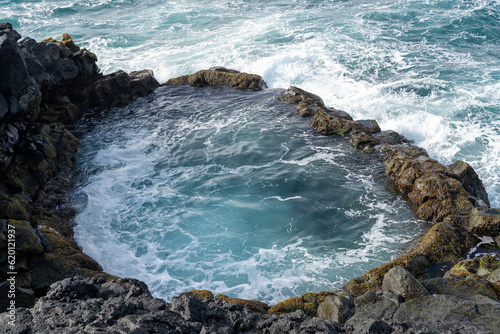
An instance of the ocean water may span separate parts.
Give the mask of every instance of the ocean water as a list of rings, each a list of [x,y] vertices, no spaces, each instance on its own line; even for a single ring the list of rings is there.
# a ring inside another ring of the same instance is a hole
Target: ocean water
[[[79,187],[72,202],[80,209],[75,230],[78,243],[109,272],[121,276],[132,276],[145,280],[155,294],[167,299],[193,288],[206,289],[232,296],[274,303],[306,292],[339,289],[351,279],[397,256],[420,232],[425,224],[414,219],[408,204],[397,195],[387,190],[382,162],[353,149],[344,139],[327,137],[314,133],[291,105],[275,99],[283,90],[271,89],[256,93],[224,88],[163,87],[146,99],[141,99],[127,108],[111,111],[87,121],[78,129],[82,144],[77,172]]]
[[[69,33],[77,43],[97,53],[102,71],[152,69],[159,81],[218,65],[261,75],[272,90],[254,95],[226,91],[219,102],[213,90],[164,89],[156,93],[149,108],[145,100],[105,116],[116,119],[82,127],[83,144],[80,159],[81,186],[75,195],[83,212],[78,217],[77,237],[86,252],[97,259],[108,271],[144,279],[156,294],[167,298],[186,288],[209,288],[218,292],[270,301],[312,290],[333,289],[383,261],[395,257],[420,230],[406,204],[386,191],[376,163],[359,162],[356,153],[340,140],[320,138],[310,133],[304,121],[291,116],[272,101],[278,91],[293,84],[321,96],[329,106],[349,112],[355,118],[376,119],[383,129],[394,129],[428,150],[430,155],[446,165],[460,158],[473,166],[485,184],[492,206],[500,207],[500,4],[499,0],[317,1],[220,1],[53,0],[29,1],[0,0],[0,21],[10,21],[21,34],[39,40]],[[323,193],[306,182],[295,190],[282,183],[283,179],[320,178],[332,176],[315,186],[336,185],[343,190]],[[214,143],[223,143],[239,154],[236,158]],[[220,220],[241,221],[254,221],[230,226],[221,225]],[[269,116],[278,123],[270,130],[259,121],[270,124]],[[271,191],[266,181],[287,192]],[[259,232],[251,238],[249,224]],[[192,147],[187,156],[176,155]],[[205,231],[203,221],[214,228]],[[222,245],[218,236],[227,235]],[[345,220],[344,228],[335,225]],[[168,119],[174,113],[178,121]]]

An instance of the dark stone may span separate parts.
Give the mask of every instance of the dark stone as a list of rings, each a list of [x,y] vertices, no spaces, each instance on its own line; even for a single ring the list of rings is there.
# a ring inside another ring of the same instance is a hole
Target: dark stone
[[[215,70],[203,70],[191,75],[187,75],[176,78],[170,79],[162,85],[189,85],[197,87],[225,85],[239,89],[247,89],[255,91],[261,90],[268,87],[264,81],[260,76],[227,69],[223,71],[217,69]]]
[[[478,199],[475,202],[475,206],[485,206],[489,207],[490,204],[486,190],[482,182],[477,174],[474,170],[468,163],[459,160],[452,164],[446,167],[450,170],[449,171],[451,176],[461,182],[465,190],[469,192],[473,197]]]
[[[3,93],[1,91],[0,94],[0,120],[2,120],[7,114],[9,110],[9,107],[8,102]]]
[[[36,56],[43,67],[47,70],[51,70],[55,66],[57,62],[60,58],[60,50],[58,46],[52,43],[46,43],[42,42],[38,44],[30,50]]]
[[[22,308],[20,307],[31,308],[35,305],[35,296],[34,291],[30,289],[26,289],[15,286],[14,299],[8,298],[9,291],[11,293],[10,287],[10,283],[6,281],[1,283],[0,284],[0,296],[3,296],[0,299],[0,312],[7,312],[11,300],[15,300],[16,304],[16,308]]]
[[[391,291],[397,295],[402,296],[405,300],[409,300],[418,296],[428,295],[429,293],[420,282],[413,277],[409,271],[404,268],[400,266],[397,266],[388,271],[388,272],[384,277],[382,287],[387,290]]]
[[[78,68],[73,61],[67,58],[59,58],[50,72],[53,77],[56,85],[61,85],[68,82],[72,79],[76,77],[79,73]]]
[[[372,136],[381,144],[397,145],[405,143],[409,143],[409,141],[403,136],[394,131],[390,130],[385,130],[387,131],[382,131],[378,133],[373,134]]]
[[[318,306],[317,317],[328,320],[333,322],[337,322],[342,324],[346,322],[348,319],[354,315],[354,304],[352,299],[341,295],[333,295],[326,297],[325,301]]]
[[[457,333],[495,333],[500,327],[500,308],[486,304],[478,305],[474,301],[461,299],[454,296],[446,295],[429,295],[415,298],[408,302],[402,304],[394,313],[392,319],[397,322],[409,322],[427,325],[440,332]]]
[[[383,320],[373,319],[366,319],[350,325],[348,330],[345,332],[355,334],[389,334],[393,333],[393,328]]]
[[[479,304],[487,304],[497,306],[500,310],[500,303],[497,297],[496,291],[493,285],[485,279],[468,277],[467,278],[457,275],[448,275],[444,277],[437,277],[423,282],[424,286],[433,294],[442,294],[455,296],[465,300],[471,300]]]

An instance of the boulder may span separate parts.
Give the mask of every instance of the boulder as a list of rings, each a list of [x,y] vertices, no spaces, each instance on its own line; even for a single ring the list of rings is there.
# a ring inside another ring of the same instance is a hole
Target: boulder
[[[393,187],[398,191],[407,196],[415,206],[417,213],[417,217],[423,220],[438,222],[442,221],[448,216],[467,216],[473,207],[471,200],[471,194],[466,190],[461,182],[462,178],[455,175],[451,176],[449,169],[430,158],[424,150],[413,146],[403,145],[392,146],[382,145],[381,150],[385,153],[384,162],[387,175]]]
[[[328,295],[325,299],[318,307],[316,317],[343,324],[354,314],[354,304],[352,299],[348,297],[341,295]]]
[[[432,294],[449,295],[458,297],[465,300],[471,300],[479,304],[489,304],[500,308],[500,305],[496,291],[492,284],[485,279],[477,277],[476,278],[470,277],[465,278],[459,275],[448,274],[443,277],[438,277],[422,282],[425,286]]]
[[[152,71],[148,70],[132,72],[132,76],[122,71],[118,71],[102,77],[96,80],[86,88],[84,95],[87,96],[86,108],[106,108],[121,107],[129,104],[137,98],[149,94],[159,85],[153,75]]]
[[[382,289],[383,279],[389,270],[397,266],[402,266],[408,270],[413,276],[423,280],[427,274],[428,269],[431,267],[432,263],[426,256],[416,253],[407,253],[379,267],[373,268],[366,272],[364,276],[353,279],[344,288],[355,296],[359,296],[370,290],[375,291]]]
[[[474,170],[468,163],[459,160],[454,163],[448,166],[447,167],[449,171],[449,175],[454,178],[461,182],[465,190],[469,192],[475,200],[475,206],[484,206],[489,208],[490,204],[486,190],[482,182],[477,174]]]
[[[406,322],[426,325],[441,333],[468,333],[473,334],[492,333],[496,333],[500,327],[500,308],[486,304],[478,305],[474,301],[461,299],[455,296],[438,294],[434,295],[420,296],[400,305],[392,316],[392,320],[398,322]]]
[[[460,261],[467,252],[478,243],[478,239],[467,231],[461,227],[447,222],[435,224],[422,238],[417,241],[415,245],[410,248],[410,251],[414,253],[426,256],[431,262],[436,264],[448,261],[454,263]]]
[[[394,332],[394,328],[386,322],[382,320],[378,319],[368,318],[370,319],[364,319],[358,322],[349,325],[347,329],[347,333],[360,334],[390,334]]]
[[[249,89],[255,91],[261,90],[268,87],[261,76],[240,72],[233,70],[228,70],[224,68],[217,68],[212,70],[203,70],[191,75],[187,75],[171,79],[162,85],[189,85],[197,87],[225,85],[239,89]]]
[[[21,36],[13,29],[10,23],[0,23],[0,92],[2,95],[0,105],[2,105],[0,112],[3,116],[0,120],[4,122],[16,116],[21,117],[25,116],[30,117],[35,114],[39,106],[40,92],[36,85],[36,81],[31,77],[17,42]],[[5,109],[6,104],[8,104],[8,113]]]
[[[386,291],[387,292],[380,291],[376,292],[372,291],[367,291],[366,293],[356,298],[354,302],[355,306],[355,313],[346,323],[346,325],[353,325],[361,322],[367,319],[379,319],[387,321],[391,320],[393,313],[399,306],[402,300],[400,300],[398,296]]]
[[[388,271],[388,272],[384,277],[382,285],[383,289],[388,290],[397,295],[402,296],[405,300],[409,300],[414,298],[420,296],[428,295],[429,293],[420,282],[413,277],[409,271],[404,268],[400,266],[397,266]]]

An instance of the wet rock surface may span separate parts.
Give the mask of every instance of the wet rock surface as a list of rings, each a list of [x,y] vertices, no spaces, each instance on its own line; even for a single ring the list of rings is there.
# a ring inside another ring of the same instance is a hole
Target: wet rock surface
[[[254,91],[258,91],[268,87],[261,76],[240,72],[235,70],[227,69],[223,67],[215,67],[208,70],[203,70],[191,75],[187,75],[170,79],[162,85],[188,85],[196,87],[214,86],[221,85],[225,85],[239,89],[248,89]]]
[[[105,108],[127,104],[136,98],[150,93],[159,85],[151,71],[145,70],[128,74],[123,71],[104,76],[100,72],[95,54],[75,44],[69,35],[64,34],[61,41],[50,39],[38,42],[28,37],[22,39],[9,23],[0,23],[0,253],[0,276],[3,281],[10,277],[9,272],[16,272],[16,307],[32,306],[36,297],[43,296],[52,282],[75,275],[113,277],[103,272],[99,264],[83,253],[73,238],[71,220],[75,213],[73,209],[66,206],[66,194],[70,189],[70,178],[80,141],[70,131],[88,108]],[[15,243],[15,260],[7,258],[8,240]],[[2,310],[5,310],[6,293],[1,295]],[[9,231],[14,231],[12,240],[7,238]]]

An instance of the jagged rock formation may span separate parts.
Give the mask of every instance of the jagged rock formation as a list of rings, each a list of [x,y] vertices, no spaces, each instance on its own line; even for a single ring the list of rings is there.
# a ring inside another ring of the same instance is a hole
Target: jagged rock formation
[[[15,272],[17,289],[16,294],[17,306],[32,306],[35,296],[42,296],[53,282],[78,273],[85,276],[111,276],[102,272],[100,265],[82,252],[73,238],[73,230],[70,221],[74,214],[74,209],[64,206],[66,193],[70,188],[70,174],[80,142],[70,131],[83,112],[90,108],[119,106],[150,93],[159,85],[149,70],[128,74],[121,71],[105,76],[101,74],[96,63],[97,58],[92,52],[77,46],[66,33],[61,41],[51,39],[39,42],[27,37],[20,41],[21,36],[7,23],[0,23],[0,276],[3,282],[9,276],[8,272]],[[8,262],[7,251],[9,241],[15,241],[15,258]],[[0,308],[5,310],[6,294],[1,294]],[[13,240],[7,238],[10,231],[15,231]]]
[[[144,283],[134,279],[123,279],[107,282],[102,278],[89,278],[73,277],[54,283],[45,297],[40,298],[32,309],[18,309],[16,326],[9,326],[9,313],[0,314],[0,332],[5,333],[140,333],[298,333],[350,333],[354,334],[369,333],[417,334],[452,333],[466,333],[470,334],[493,333],[500,327],[500,303],[497,299],[487,297],[479,293],[480,289],[470,284],[458,291],[450,286],[453,282],[453,272],[439,284],[431,279],[422,285],[406,270],[401,267],[394,267],[384,276],[384,290],[366,292],[357,298],[344,292],[326,296],[316,311],[308,315],[301,309],[291,310],[287,313],[271,315],[256,311],[237,300],[233,301],[223,298],[214,298],[209,291],[191,291],[173,299],[171,304],[153,297]],[[500,261],[493,261],[497,267]]]
[[[262,78],[263,77],[253,74],[243,73],[235,70],[227,69],[223,67],[214,67],[208,70],[203,70],[191,75],[187,75],[171,79],[162,85],[190,85],[196,87],[214,86],[221,85],[225,85],[239,89],[249,89],[255,91],[261,90],[268,87]]]
[[[458,161],[449,166],[444,166],[428,156],[425,150],[411,144],[406,138],[392,131],[381,131],[375,120],[361,120],[355,121],[345,112],[327,108],[320,97],[292,86],[278,99],[295,104],[298,112],[302,117],[312,117],[310,127],[325,135],[337,135],[346,137],[353,146],[369,154],[382,155],[389,185],[408,199],[414,206],[418,218],[435,224],[410,248],[406,254],[380,267],[371,269],[362,277],[358,277],[347,284],[346,289],[355,295],[360,295],[369,290],[375,291],[381,289],[384,275],[393,267],[403,266],[421,280],[427,276],[431,267],[447,264],[453,264],[463,259],[467,252],[480,241],[475,235],[499,238],[500,221],[497,209],[490,209],[488,196],[482,182],[471,166],[465,162]]]
[[[353,280],[340,292],[309,293],[269,306],[264,303],[218,295],[214,297],[210,291],[190,291],[174,299],[171,305],[152,297],[144,283],[131,279],[122,279],[103,273],[100,265],[84,254],[74,240],[70,222],[75,210],[65,206],[65,194],[70,188],[70,174],[79,143],[70,130],[88,108],[107,108],[124,105],[151,92],[159,85],[149,70],[127,73],[120,71],[105,76],[100,73],[94,53],[78,47],[66,33],[60,41],[49,39],[39,43],[29,38],[21,39],[9,23],[0,23],[0,275],[4,281],[0,286],[0,307],[6,309],[5,297],[10,288],[7,271],[16,271],[16,326],[9,326],[10,313],[0,314],[0,331],[8,333],[91,333],[104,332],[127,333],[340,333],[494,333],[500,326],[500,260],[491,256],[465,260],[464,255],[479,242],[476,235],[493,237],[500,245],[500,210],[489,208],[488,196],[478,176],[467,163],[460,161],[445,167],[429,157],[425,150],[412,145],[407,139],[393,131],[382,131],[375,120],[354,120],[346,112],[326,107],[321,98],[296,87],[290,87],[279,99],[295,104],[299,115],[312,118],[311,127],[322,134],[342,136],[367,156],[383,160],[389,184],[414,204],[417,217],[434,224],[404,255]],[[258,90],[267,87],[261,77],[219,67],[166,81],[165,85],[182,85],[203,86],[226,85],[241,89]],[[6,254],[11,231],[15,231],[16,253],[15,265],[11,268]],[[434,275],[433,268],[451,264],[452,269],[443,275]]]

